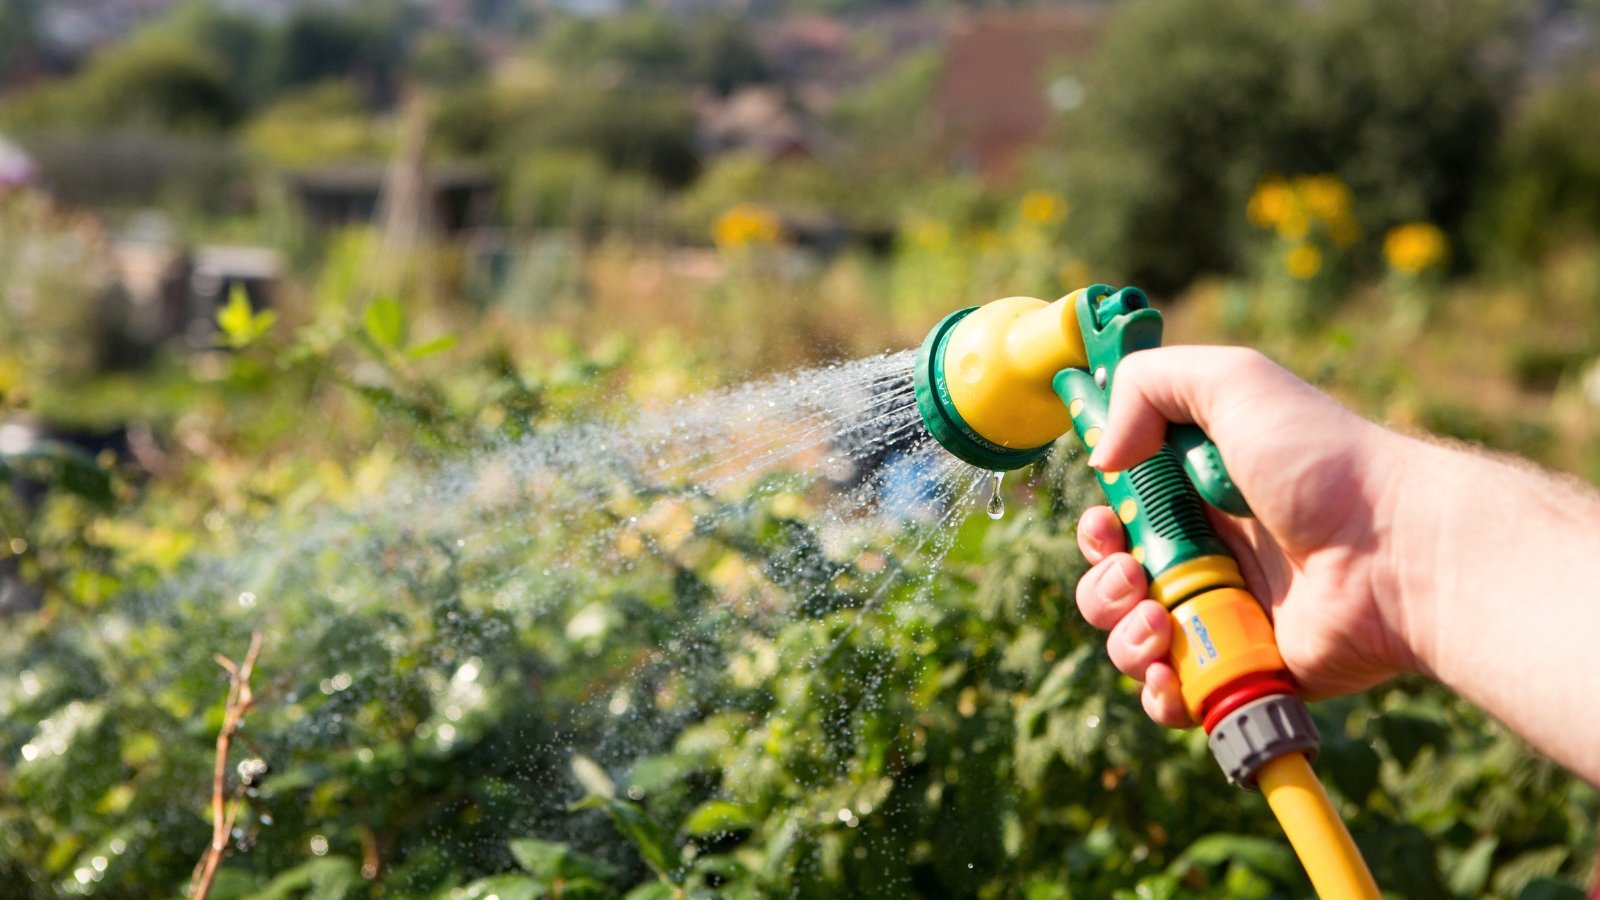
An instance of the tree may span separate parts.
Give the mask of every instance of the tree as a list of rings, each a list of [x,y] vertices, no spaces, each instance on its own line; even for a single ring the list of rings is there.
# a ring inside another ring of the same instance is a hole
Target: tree
[[[1135,2],[1115,14],[1110,33],[1086,73],[1089,83],[1083,108],[1064,121],[1068,186],[1089,258],[1160,290],[1173,289],[1203,270],[1231,270],[1241,261],[1245,198],[1263,175],[1334,172],[1355,189],[1358,216],[1370,235],[1401,219],[1424,218],[1452,228],[1460,223],[1499,129],[1501,93],[1510,79],[1490,49],[1513,32],[1501,0],[1392,4],[1376,0],[1289,6],[1267,0],[1180,0],[1173,2]]]
[[[9,121],[24,126],[91,128],[145,128],[170,131],[215,131],[231,127],[241,119],[246,108],[223,63],[210,52],[168,33],[150,32],[95,56],[86,70],[65,81],[43,85],[19,96],[7,109]]]
[[[689,68],[694,80],[724,95],[741,85],[768,81],[770,76],[765,59],[740,19],[731,16],[717,15],[704,22],[693,36]]]

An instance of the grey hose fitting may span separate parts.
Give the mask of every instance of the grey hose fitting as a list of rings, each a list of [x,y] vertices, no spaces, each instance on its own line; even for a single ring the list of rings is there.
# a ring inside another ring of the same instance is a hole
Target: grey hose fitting
[[[1297,695],[1277,694],[1251,701],[1228,714],[1210,733],[1207,743],[1231,784],[1253,790],[1257,789],[1255,773],[1261,765],[1287,752],[1300,751],[1313,758],[1320,745],[1320,737],[1305,703]]]

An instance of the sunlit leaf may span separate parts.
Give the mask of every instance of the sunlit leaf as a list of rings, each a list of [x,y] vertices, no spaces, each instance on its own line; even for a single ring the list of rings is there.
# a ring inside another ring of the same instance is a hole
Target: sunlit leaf
[[[691,813],[685,821],[683,829],[686,833],[696,836],[711,836],[749,830],[753,824],[751,817],[744,809],[737,804],[721,800],[711,800],[702,804]]]
[[[407,357],[413,360],[419,360],[431,355],[446,351],[455,346],[458,342],[457,336],[453,334],[444,334],[430,340],[411,345],[406,351]]]
[[[405,313],[399,302],[390,297],[380,297],[368,302],[363,314],[363,323],[366,334],[379,347],[392,350],[399,350],[406,341],[407,325]]]
[[[217,312],[216,321],[225,345],[234,349],[240,349],[249,345],[270,330],[278,317],[272,310],[264,310],[258,313],[253,310],[243,285],[235,284],[230,291],[228,302]]]
[[[584,877],[605,881],[617,874],[616,866],[574,850],[566,844],[535,839],[518,839],[510,842],[509,847],[518,864],[527,872],[546,881],[561,879],[567,880]]]
[[[573,809],[602,809],[607,812],[618,831],[637,849],[641,856],[663,881],[673,884],[682,884],[685,875],[679,849],[662,825],[650,817],[641,806],[596,794],[592,794],[573,806]]]

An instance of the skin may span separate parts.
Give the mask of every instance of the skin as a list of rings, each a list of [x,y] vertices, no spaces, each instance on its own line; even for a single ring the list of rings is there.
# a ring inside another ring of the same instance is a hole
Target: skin
[[[1107,427],[1089,462],[1102,471],[1126,470],[1159,450],[1168,422],[1195,422],[1213,438],[1257,518],[1241,519],[1211,510],[1218,532],[1238,557],[1247,585],[1269,610],[1283,660],[1308,699],[1360,692],[1404,671],[1436,679],[1494,715],[1544,753],[1592,783],[1600,784],[1600,512],[1600,493],[1517,462],[1402,435],[1359,417],[1253,350],[1215,347],[1168,347],[1133,354],[1117,368]],[[1126,551],[1125,534],[1110,508],[1088,509],[1079,520],[1078,543],[1092,566],[1077,587],[1077,605],[1090,624],[1109,631],[1107,652],[1120,670],[1143,683],[1143,706],[1155,721],[1174,727],[1191,727],[1169,659],[1171,619],[1149,595],[1143,570]]]

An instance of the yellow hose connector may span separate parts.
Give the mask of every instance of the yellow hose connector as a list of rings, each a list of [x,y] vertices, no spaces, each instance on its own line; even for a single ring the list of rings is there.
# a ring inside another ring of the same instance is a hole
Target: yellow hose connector
[[[1381,895],[1372,876],[1349,834],[1303,754],[1290,752],[1271,760],[1256,770],[1257,783],[1300,859],[1320,900],[1380,900]]]

